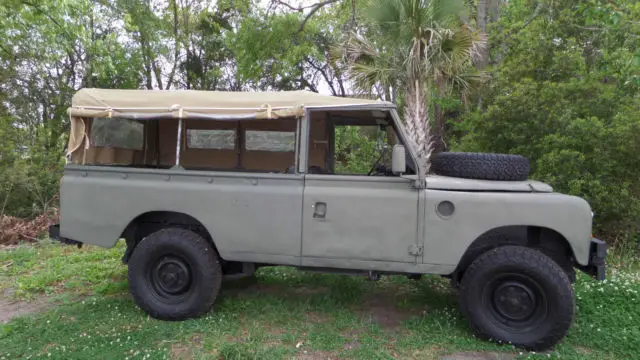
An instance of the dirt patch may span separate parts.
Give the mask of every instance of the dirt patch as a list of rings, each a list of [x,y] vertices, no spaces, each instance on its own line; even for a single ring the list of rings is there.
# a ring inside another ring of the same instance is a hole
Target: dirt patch
[[[194,334],[188,339],[189,343],[190,343],[198,347],[201,347],[203,342],[204,336],[204,335],[200,333],[195,333],[197,334]]]
[[[356,349],[361,347],[360,336],[363,330],[363,329],[359,328],[357,329],[352,329],[348,331],[345,331],[341,332],[342,337],[343,337],[347,340],[348,340],[343,346],[344,350],[351,350]]]
[[[415,316],[418,316],[426,311],[426,309],[413,309],[401,308],[397,306],[396,298],[392,295],[384,293],[379,293],[377,294],[371,294],[366,297],[359,312],[360,312],[365,319],[369,319],[374,322],[387,329],[395,329],[405,321]]]
[[[235,284],[232,286],[227,286],[223,288],[222,295],[232,297],[241,297],[253,295],[256,293],[259,293],[273,295],[282,295],[284,290],[284,289],[279,286],[267,284],[257,284],[239,285]]]
[[[331,321],[331,316],[316,312],[308,312],[306,313],[307,321],[310,323],[316,324],[327,323]]]
[[[460,352],[440,357],[440,360],[511,360],[515,358],[514,354],[507,353],[487,352]]]
[[[439,355],[445,353],[441,347],[435,345],[433,346],[427,347],[420,349],[414,350],[411,352],[407,352],[401,351],[400,358],[421,359],[437,359]]]
[[[304,353],[298,354],[294,357],[294,359],[301,360],[334,360],[339,359],[338,356],[330,352],[326,351],[305,351]]]
[[[327,287],[323,287],[319,286],[321,287],[296,287],[291,289],[291,292],[298,295],[312,295],[325,294],[329,293],[329,288]]]
[[[171,345],[171,357],[172,359],[181,360],[189,360],[193,359],[193,354],[189,345],[179,343],[175,343]]]
[[[355,349],[360,348],[361,344],[358,340],[353,340],[344,344],[343,348],[345,349],[343,350],[351,350]]]
[[[0,297],[0,323],[4,323],[8,322],[12,319],[19,316],[41,312],[53,307],[56,305],[45,298],[40,298],[30,302],[10,300]]]
[[[272,284],[251,283],[239,285],[236,283],[232,285],[225,287],[224,292],[225,295],[234,296],[244,296],[259,293],[271,295],[275,295],[280,297],[295,296],[314,296],[329,293],[329,288],[325,287],[291,287]]]
[[[592,350],[588,348],[581,346],[574,346],[574,350],[580,354],[583,355],[588,355],[592,353]]]

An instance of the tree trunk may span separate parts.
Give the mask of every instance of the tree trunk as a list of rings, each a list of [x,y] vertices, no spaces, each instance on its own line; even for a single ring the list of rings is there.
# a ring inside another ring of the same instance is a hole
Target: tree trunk
[[[499,20],[500,16],[500,11],[499,13],[501,2],[504,0],[489,0],[490,2],[488,12],[488,22],[495,22]]]
[[[434,104],[434,120],[432,128],[433,153],[438,153],[446,151],[446,144],[444,140],[445,120],[445,115],[443,110],[438,104]]]
[[[490,3],[496,3],[496,0],[478,0],[477,5],[477,23],[478,27],[483,33],[487,33],[487,27],[488,15]],[[489,51],[488,46],[481,49],[481,53],[478,61],[476,65],[479,70],[483,69],[488,65],[489,59]]]
[[[412,81],[409,81],[407,85],[404,112],[405,121],[407,125],[408,133],[417,150],[417,154],[422,166],[423,172],[422,176],[429,173],[431,152],[432,154],[431,133],[427,102],[426,87],[422,81],[416,78]]]
[[[93,79],[93,55],[95,40],[94,12],[95,6],[95,2],[91,8],[90,19],[90,25],[89,23],[91,34],[91,43],[87,46],[87,50],[86,60],[87,62],[85,80],[86,87],[90,88],[94,86]]]

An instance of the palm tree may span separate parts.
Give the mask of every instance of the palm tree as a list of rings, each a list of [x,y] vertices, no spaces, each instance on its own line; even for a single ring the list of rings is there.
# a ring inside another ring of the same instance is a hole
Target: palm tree
[[[432,151],[441,151],[445,147],[442,137],[443,117],[440,111],[430,112],[429,100],[434,91],[442,96],[455,91],[464,97],[481,77],[474,71],[473,62],[487,41],[465,21],[468,16],[467,8],[463,0],[366,0],[364,10],[365,26],[360,28],[361,32],[353,32],[336,48],[338,57],[346,64],[348,73],[357,88],[370,92],[374,91],[387,100],[393,101],[402,100],[403,115],[412,140],[416,145],[420,158],[428,172]]]

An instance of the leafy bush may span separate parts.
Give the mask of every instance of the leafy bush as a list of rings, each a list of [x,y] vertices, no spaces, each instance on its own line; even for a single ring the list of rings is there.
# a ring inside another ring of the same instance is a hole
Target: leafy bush
[[[28,148],[18,148],[13,141],[8,141],[15,136],[19,136],[18,132],[13,132],[10,125],[3,134],[0,128],[0,135],[10,133],[4,147],[0,147],[0,192],[0,214],[22,218],[32,218],[47,212],[53,207],[57,206],[57,195],[59,187],[59,180],[62,173],[63,160],[61,146],[48,150],[36,140],[34,145]]]
[[[634,234],[640,214],[640,141],[640,100],[616,97],[604,85],[585,82],[563,84],[547,83],[539,85],[527,80],[514,85],[510,93],[496,96],[485,112],[478,111],[468,115],[462,123],[457,125],[457,130],[466,134],[456,146],[461,151],[483,151],[522,154],[530,159],[532,167],[532,178],[550,183],[558,191],[583,197],[591,204],[596,215],[594,223],[596,230],[612,240],[619,238],[625,239]],[[595,96],[584,96],[591,93]]]
[[[492,31],[493,56],[501,61],[491,69],[494,81],[482,102],[488,106],[463,115],[463,121],[451,125],[456,135],[455,149],[465,151],[483,151],[520,154],[530,158],[533,178],[550,183],[558,191],[580,196],[589,201],[595,213],[594,224],[597,233],[609,242],[627,243],[636,236],[640,211],[640,92],[636,84],[638,74],[632,65],[639,61],[638,38],[626,36],[634,25],[623,10],[617,15],[624,17],[620,23],[602,23],[608,32],[575,31],[590,26],[591,5],[574,8],[574,2],[559,3],[537,16],[532,2],[519,1],[507,9]],[[512,37],[503,38],[505,33]]]
[[[341,174],[366,174],[371,168],[379,154],[377,147],[375,127],[355,126],[337,126],[335,129],[335,172]]]

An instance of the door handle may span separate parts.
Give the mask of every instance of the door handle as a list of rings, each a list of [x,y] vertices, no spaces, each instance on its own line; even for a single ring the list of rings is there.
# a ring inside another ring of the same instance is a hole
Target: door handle
[[[327,208],[327,204],[323,202],[317,202],[311,207],[315,209],[314,210],[313,218],[317,218],[324,219],[326,216]]]

